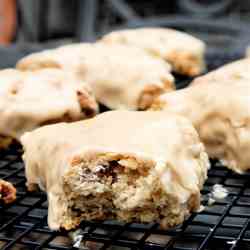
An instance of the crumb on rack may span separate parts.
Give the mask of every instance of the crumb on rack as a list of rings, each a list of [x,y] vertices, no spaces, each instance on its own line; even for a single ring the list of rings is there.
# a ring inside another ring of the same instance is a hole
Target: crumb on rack
[[[1,200],[6,204],[12,203],[16,198],[16,190],[14,186],[10,183],[6,181],[2,180],[0,180],[0,200]]]
[[[223,199],[227,197],[228,195],[228,190],[220,184],[215,184],[213,187],[212,192],[212,196],[215,200],[218,199]]]

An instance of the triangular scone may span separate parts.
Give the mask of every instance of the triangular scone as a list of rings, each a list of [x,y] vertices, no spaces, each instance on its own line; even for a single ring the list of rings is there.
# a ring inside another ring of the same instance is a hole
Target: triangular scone
[[[126,109],[130,110],[145,109],[149,107],[156,96],[164,92],[169,91],[174,89],[174,81],[173,77],[170,73],[170,66],[164,61],[152,56],[140,49],[121,45],[91,44],[74,44],[54,49],[32,54],[22,59],[18,62],[17,67],[22,70],[36,70],[42,68],[61,68],[75,73],[81,79],[89,83],[97,100],[104,105],[111,109]]]
[[[221,67],[206,74],[196,78],[192,81],[191,86],[194,85],[204,83],[206,84],[211,82],[215,82],[218,84],[221,82],[225,82],[225,80],[234,81],[236,82],[244,79],[249,81],[250,83],[250,58],[246,58],[244,59],[238,60],[227,64]]]
[[[140,28],[136,29],[123,30],[112,32],[104,36],[100,41],[109,44],[117,44],[130,45],[142,48],[151,53],[166,60],[173,66],[173,70],[178,73],[190,76],[195,76],[202,73],[204,71],[205,67],[204,57],[205,53],[205,43],[202,41],[186,33],[171,29],[167,28]]]
[[[237,172],[242,173],[250,168],[250,86],[248,79],[243,79],[236,81],[231,81],[227,79],[204,84],[197,84],[191,87],[160,96],[155,102],[153,106],[153,110],[161,110],[170,111],[178,114],[183,115],[191,121],[197,130],[204,145],[210,157],[219,159],[227,166]]]
[[[34,129],[42,125],[63,121],[75,121],[94,116],[98,110],[97,104],[87,85],[83,82],[75,78],[72,74],[56,69],[47,69],[34,72],[24,72],[12,69],[8,69],[0,71],[0,136],[3,140],[0,146],[4,147],[9,145],[9,137],[18,140],[23,133]]]
[[[164,227],[170,227],[182,223],[184,219],[190,212],[198,210],[200,205],[200,191],[206,178],[209,164],[207,155],[197,133],[188,120],[182,117],[161,112],[111,111],[99,115],[92,119],[69,124],[63,123],[43,127],[24,135],[21,140],[25,150],[24,157],[28,189],[32,189],[38,184],[47,192],[49,204],[48,222],[51,229],[63,228],[70,229],[75,228],[83,220],[92,220],[115,219],[123,221],[152,222],[159,222]]]

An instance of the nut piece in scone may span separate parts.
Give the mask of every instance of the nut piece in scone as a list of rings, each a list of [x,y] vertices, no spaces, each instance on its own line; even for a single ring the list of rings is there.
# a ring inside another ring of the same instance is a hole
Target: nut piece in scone
[[[18,62],[17,67],[22,70],[36,70],[42,68],[60,68],[72,72],[78,77],[90,85],[97,100],[110,109],[143,110],[149,107],[155,98],[160,94],[174,89],[174,79],[170,72],[170,65],[166,62],[147,53],[143,50],[135,47],[131,47],[123,45],[109,44],[83,44],[66,45],[55,49],[32,54],[22,59]]]
[[[144,49],[152,54],[164,59],[172,65],[174,71],[177,73],[189,76],[195,76],[200,74],[204,71],[205,67],[204,57],[205,51],[205,43],[202,41],[186,33],[171,29],[167,28],[140,28],[136,29],[123,30],[112,32],[104,36],[100,41],[101,42],[109,44],[120,44],[134,46]]]
[[[10,183],[6,181],[0,179],[0,202],[1,200],[6,204],[7,204],[11,203],[16,200],[16,190],[14,186]]]
[[[227,80],[228,81],[232,81],[236,82],[240,80],[250,80],[250,58],[247,58],[243,59],[232,62],[220,67],[219,68],[199,77],[195,78],[191,83],[191,86],[198,84],[207,84],[211,82],[215,82],[218,84],[223,83]]]
[[[135,221],[144,223],[153,222],[158,222],[165,228],[171,227],[180,224],[190,212],[195,211],[200,208],[200,191],[206,178],[209,165],[208,158],[203,145],[200,141],[197,133],[188,120],[182,117],[161,112],[112,111],[101,114],[92,119],[69,124],[63,123],[46,126],[25,134],[21,139],[25,150],[24,156],[27,185],[32,186],[38,184],[47,192],[49,204],[48,224],[54,230],[61,228],[70,229],[77,227],[82,220],[95,220],[114,219],[127,222]]]
[[[250,87],[249,80],[243,78],[236,81],[221,78],[220,80],[212,82],[208,82],[208,84],[196,84],[191,87],[160,96],[155,102],[151,108],[155,110],[162,110],[179,114],[184,116],[189,119],[197,130],[201,139],[205,146],[209,156],[212,158],[216,158],[222,161],[224,165],[239,173],[244,172],[250,168]]]
[[[58,69],[47,69],[34,72],[24,72],[12,69],[9,69],[0,71],[0,126],[1,146],[5,147],[9,145],[13,139],[18,141],[21,135],[26,132],[45,124],[54,123],[60,121],[75,121],[90,117],[96,114],[97,110],[97,104],[87,85],[78,79],[70,73],[66,73]]]

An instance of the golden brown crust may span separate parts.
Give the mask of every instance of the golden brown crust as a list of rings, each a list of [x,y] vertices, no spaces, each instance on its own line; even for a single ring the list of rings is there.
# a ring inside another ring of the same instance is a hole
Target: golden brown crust
[[[163,86],[153,85],[147,85],[144,89],[139,98],[138,103],[138,110],[145,110],[149,109],[154,102],[156,99],[157,101],[157,97],[164,93],[169,92],[175,90],[175,87],[173,83],[167,78],[162,78]]]
[[[33,58],[29,56],[28,56],[18,61],[18,62],[16,66],[17,69],[25,71],[27,70],[30,71],[34,71],[39,70],[45,68],[52,68],[59,69],[61,68],[60,64],[59,64],[52,60],[50,61],[51,60],[44,61],[40,61],[35,64],[33,62]],[[22,62],[24,61],[25,63]]]
[[[173,51],[173,52],[169,54],[167,58],[168,62],[172,65],[175,71],[180,74],[186,75],[192,77],[196,76],[200,74],[204,71],[205,67],[205,65],[202,57],[200,58],[192,54],[187,52],[177,51]]]
[[[2,180],[0,180],[0,200],[1,200],[6,204],[12,203],[12,202],[16,200],[16,190],[14,186],[10,183],[6,181]]]
[[[139,110],[145,110],[149,108],[157,97],[161,94],[165,92],[164,89],[157,86],[152,85],[148,85],[144,90],[141,95],[139,99],[138,104]]]

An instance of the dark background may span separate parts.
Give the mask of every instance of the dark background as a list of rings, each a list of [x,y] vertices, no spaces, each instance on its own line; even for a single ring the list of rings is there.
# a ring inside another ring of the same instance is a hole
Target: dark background
[[[18,59],[28,53],[46,48],[54,47],[67,43],[83,41],[93,41],[102,35],[112,30],[119,29],[149,26],[154,26],[171,27],[191,33],[206,41],[208,45],[208,54],[235,53],[242,56],[245,52],[247,45],[250,44],[250,34],[249,30],[250,16],[250,1],[228,0],[159,0],[150,1],[146,0],[35,0],[4,0],[7,2],[14,2],[16,15],[12,35],[6,45],[0,48],[0,57],[6,60],[0,60],[0,67],[6,67],[13,66]]]

